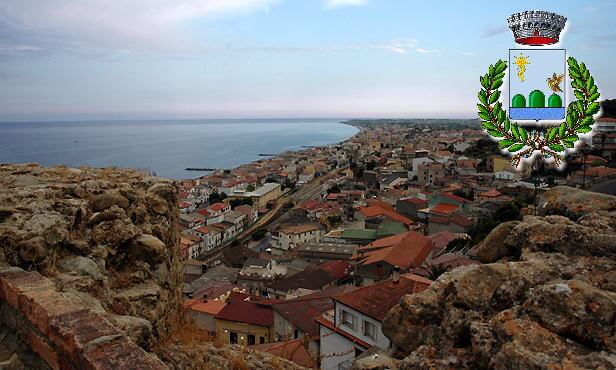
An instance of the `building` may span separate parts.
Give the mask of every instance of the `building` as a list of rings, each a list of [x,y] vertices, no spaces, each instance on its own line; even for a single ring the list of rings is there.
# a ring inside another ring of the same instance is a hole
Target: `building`
[[[325,289],[342,284],[349,280],[350,267],[350,263],[343,261],[331,261],[322,264],[316,267],[307,269],[280,280],[274,282],[268,285],[265,290],[269,297],[280,299],[289,299],[309,294],[315,291]]]
[[[378,240],[366,246],[358,248],[357,255],[354,256],[357,262],[356,270],[356,276],[361,279],[362,285],[369,285],[375,282],[389,278],[394,272],[396,268],[406,271],[413,268],[421,266],[432,251],[433,245],[430,239],[414,231],[407,232]]]
[[[344,293],[333,297],[334,309],[316,320],[320,327],[321,369],[327,370],[350,369],[352,360],[371,347],[376,347],[386,350],[391,346],[389,340],[382,331],[382,324],[387,314],[399,301],[403,295],[416,293],[424,290],[430,285],[431,281],[413,274],[407,274]]]
[[[602,157],[612,160],[616,160],[616,118],[602,118],[598,119],[594,128],[594,133],[591,140],[592,146],[598,150]]]
[[[273,304],[272,308],[274,311],[274,331],[276,341],[283,341],[299,339],[306,343],[312,357],[318,359],[319,349],[319,326],[315,320],[320,317],[326,312],[333,309],[333,303],[331,298],[336,295],[352,291],[358,288],[350,285],[342,285],[307,295]]]
[[[321,263],[334,260],[350,260],[357,250],[357,245],[345,243],[329,243],[322,242],[318,243],[307,243],[296,246],[294,250],[299,258],[304,260],[308,263]]]
[[[235,192],[230,196],[233,198],[247,198],[253,200],[253,206],[257,208],[262,208],[266,206],[268,202],[272,201],[276,199],[280,196],[282,192],[280,184],[276,183],[265,183],[265,184],[251,192],[243,191],[239,191]]]
[[[442,185],[444,182],[446,171],[445,166],[441,163],[435,162],[430,163],[423,163],[418,165],[417,176],[417,183],[420,185]]]
[[[215,317],[215,326],[218,339],[222,342],[228,344],[237,344],[247,346],[268,343],[273,341],[273,331],[274,315],[270,304],[276,301],[266,300],[243,293],[231,292],[226,304],[218,313]]]
[[[301,225],[286,226],[272,233],[271,245],[272,249],[272,253],[287,251],[294,248],[295,246],[310,242],[320,242],[323,234],[322,230],[318,226],[311,224],[303,224]]]

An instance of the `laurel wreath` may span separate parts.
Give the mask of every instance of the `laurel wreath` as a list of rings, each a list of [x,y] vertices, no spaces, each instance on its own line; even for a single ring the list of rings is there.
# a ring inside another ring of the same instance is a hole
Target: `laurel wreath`
[[[583,62],[579,64],[573,57],[569,57],[567,61],[571,85],[577,100],[567,106],[566,120],[558,126],[548,128],[543,131],[536,129],[529,130],[510,121],[499,100],[501,93],[499,89],[502,85],[507,65],[503,60],[498,60],[494,65],[490,65],[488,73],[480,78],[482,88],[479,92],[478,116],[482,119],[481,126],[497,141],[500,148],[514,154],[511,159],[512,164],[517,168],[522,158],[528,158],[537,151],[545,158],[554,158],[556,165],[560,167],[566,154],[566,149],[574,147],[579,138],[579,134],[590,132],[595,121],[593,117],[600,109],[600,105],[597,101],[600,94],[592,76]]]

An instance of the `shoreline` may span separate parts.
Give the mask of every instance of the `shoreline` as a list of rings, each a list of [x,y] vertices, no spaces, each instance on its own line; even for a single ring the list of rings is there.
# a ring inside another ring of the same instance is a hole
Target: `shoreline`
[[[316,148],[325,148],[340,145],[354,138],[359,134],[367,130],[366,128],[352,124],[346,121],[338,121],[337,123],[348,125],[353,127],[358,130],[355,134],[341,141],[334,143],[322,145],[316,145],[310,146],[304,145],[300,145],[300,149],[296,150],[289,150],[275,154],[269,154],[266,156],[259,154],[257,156],[262,158],[243,163],[231,168],[220,168],[213,171],[203,171],[208,173],[203,175],[189,178],[173,179],[177,181],[190,181],[206,177],[214,173],[221,171],[231,171],[245,165],[248,165],[252,163],[261,163],[276,159],[280,156],[287,154],[292,154],[310,150]],[[199,167],[191,167],[191,171],[199,171]]]

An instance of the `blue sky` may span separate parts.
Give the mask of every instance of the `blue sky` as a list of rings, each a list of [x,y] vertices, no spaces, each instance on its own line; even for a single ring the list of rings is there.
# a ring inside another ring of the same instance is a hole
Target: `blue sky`
[[[568,17],[568,30],[560,46],[589,66],[604,97],[616,98],[616,80],[613,66],[616,61],[616,31],[612,14],[616,14],[616,1],[508,1],[296,0],[44,0],[3,0],[0,4],[0,120],[127,119],[173,118],[320,117],[474,117],[478,78],[491,62],[508,57],[508,49],[516,47],[505,20],[513,12],[537,9],[554,11]]]

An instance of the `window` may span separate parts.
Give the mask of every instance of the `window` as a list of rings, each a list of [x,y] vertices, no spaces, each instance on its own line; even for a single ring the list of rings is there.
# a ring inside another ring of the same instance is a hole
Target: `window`
[[[374,340],[376,340],[376,326],[372,323],[364,320],[363,323],[363,335]]]
[[[354,315],[347,311],[342,310],[342,323],[350,328],[354,330],[356,329],[356,318]]]
[[[256,344],[256,340],[255,335],[249,334],[247,336],[247,345],[254,345]]]
[[[229,336],[229,340],[230,344],[237,344],[238,342],[238,334],[235,332],[230,332]]]
[[[299,330],[297,329],[295,329],[293,334],[293,338],[296,339],[300,338],[299,337]]]
[[[259,339],[260,344],[264,344],[265,342],[265,338],[261,336]]]

